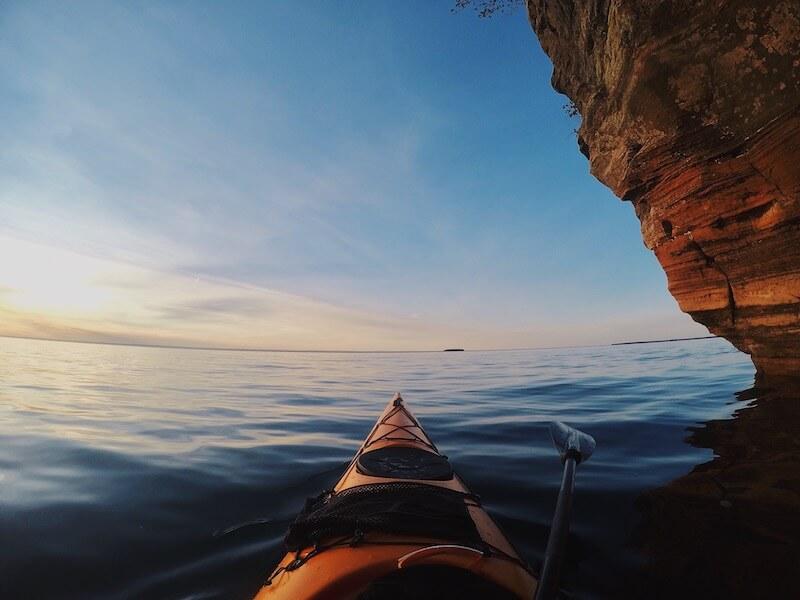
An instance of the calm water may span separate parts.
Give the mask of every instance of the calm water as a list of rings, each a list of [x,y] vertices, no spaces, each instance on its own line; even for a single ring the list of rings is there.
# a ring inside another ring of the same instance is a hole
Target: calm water
[[[7,598],[247,598],[255,592],[281,553],[282,534],[305,498],[332,484],[394,391],[401,391],[433,438],[531,563],[541,561],[561,470],[549,441],[546,423],[556,418],[582,428],[596,437],[599,450],[579,471],[565,586],[574,597],[658,596],[660,565],[675,577],[675,556],[687,557],[693,532],[680,539],[677,523],[709,523],[708,514],[688,521],[682,494],[703,496],[694,468],[717,470],[727,451],[714,446],[742,421],[734,411],[759,404],[751,389],[754,371],[748,359],[721,340],[614,347],[525,351],[393,354],[231,352],[90,345],[0,338],[0,596]],[[711,485],[709,510],[729,515],[739,509],[736,490],[717,472],[723,494]],[[798,550],[792,534],[780,552]],[[791,482],[795,473],[779,473],[776,480]],[[664,530],[676,537],[669,545]]]

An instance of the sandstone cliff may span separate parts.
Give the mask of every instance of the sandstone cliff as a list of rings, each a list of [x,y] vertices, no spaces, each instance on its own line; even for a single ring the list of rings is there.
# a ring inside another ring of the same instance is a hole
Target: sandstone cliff
[[[760,375],[800,375],[800,0],[527,0],[528,15],[541,44],[554,63],[553,86],[572,100],[583,118],[578,140],[581,151],[589,158],[592,173],[636,209],[646,247],[653,250],[667,274],[670,291],[684,312],[751,355]]]

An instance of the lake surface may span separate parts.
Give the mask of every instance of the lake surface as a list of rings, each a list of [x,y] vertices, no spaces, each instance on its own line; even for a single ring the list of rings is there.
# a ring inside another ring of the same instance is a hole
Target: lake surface
[[[547,422],[559,419],[593,434],[599,445],[593,458],[580,467],[564,586],[573,597],[663,597],[671,585],[687,594],[736,595],[735,578],[755,582],[765,591],[791,592],[795,573],[780,574],[797,561],[797,498],[800,493],[795,402],[765,400],[763,392],[752,390],[754,371],[748,358],[720,339],[627,346],[542,350],[446,353],[297,353],[190,350],[81,344],[0,338],[0,598],[248,598],[256,591],[281,555],[284,530],[306,498],[333,484],[393,393],[399,390],[442,451],[506,531],[523,556],[536,566],[541,561],[560,476],[560,465],[548,439]],[[739,563],[756,549],[748,565]]]

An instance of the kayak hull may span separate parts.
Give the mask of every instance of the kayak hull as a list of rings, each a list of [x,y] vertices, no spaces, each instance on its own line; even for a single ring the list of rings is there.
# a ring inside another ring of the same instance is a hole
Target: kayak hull
[[[355,599],[376,580],[401,570],[413,567],[437,565],[465,570],[497,585],[519,598],[533,598],[536,588],[536,580],[506,537],[477,500],[466,503],[468,513],[482,541],[479,547],[442,536],[396,535],[384,532],[365,532],[356,543],[331,544],[305,547],[286,554],[256,596],[257,600],[291,600]],[[367,468],[364,455],[383,449],[383,453],[402,448],[435,462],[448,464],[417,420],[406,407],[401,397],[397,394],[386,408],[333,489],[333,496],[360,486],[401,483],[440,487],[474,498],[465,484],[456,474],[437,474],[438,479],[416,479],[401,471],[406,464],[389,465],[396,475],[389,474],[376,475]],[[380,452],[368,456],[382,456]]]

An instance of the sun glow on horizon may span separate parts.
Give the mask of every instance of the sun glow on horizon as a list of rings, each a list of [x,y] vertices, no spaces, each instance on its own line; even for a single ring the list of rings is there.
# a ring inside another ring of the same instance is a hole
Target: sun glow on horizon
[[[444,328],[422,322],[410,325],[391,315],[377,315],[243,283],[155,270],[109,259],[87,256],[68,250],[34,243],[0,235],[0,253],[7,258],[0,266],[0,335],[17,335],[63,339],[249,348],[302,349],[422,349],[438,337],[443,342],[453,335]]]
[[[113,292],[97,282],[110,271],[103,261],[60,249],[0,236],[0,254],[6,258],[0,264],[0,301],[9,307],[21,310],[39,312],[50,315],[79,314],[90,315],[100,310],[114,300]]]

